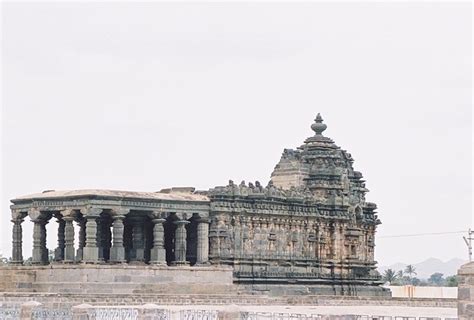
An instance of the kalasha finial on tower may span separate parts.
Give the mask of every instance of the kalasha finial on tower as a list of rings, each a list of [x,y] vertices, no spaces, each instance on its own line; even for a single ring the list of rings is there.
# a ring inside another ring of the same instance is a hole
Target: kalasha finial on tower
[[[323,123],[323,120],[320,114],[321,113],[318,113],[315,119],[315,123],[312,124],[311,127],[312,130],[315,131],[316,135],[322,135],[322,132],[326,130],[327,126],[327,125]]]

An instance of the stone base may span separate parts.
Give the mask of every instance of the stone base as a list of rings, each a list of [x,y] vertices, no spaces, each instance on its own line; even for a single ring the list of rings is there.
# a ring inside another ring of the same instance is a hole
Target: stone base
[[[166,264],[166,250],[163,248],[152,248],[150,251],[150,263],[157,264]]]
[[[83,250],[83,261],[85,262],[96,263],[99,259],[99,248],[97,247],[84,247]]]
[[[55,263],[47,266],[9,266],[0,268],[0,292],[32,292],[86,294],[174,294],[251,294],[275,297],[290,296],[311,296],[322,295],[390,297],[390,291],[374,284],[368,285],[353,283],[339,283],[335,282],[319,283],[284,283],[240,282],[234,277],[232,266],[189,266],[183,265],[173,266],[147,265],[143,263],[135,264],[69,264]]]
[[[79,264],[74,265],[52,264],[47,266],[10,266],[0,268],[0,292],[37,292],[52,293],[97,294],[182,294],[186,293],[207,294],[237,292],[237,287],[233,285],[232,269],[228,267],[174,267],[146,265],[115,264],[111,265]]]
[[[374,285],[370,286],[350,284],[245,284],[241,284],[242,291],[247,292],[251,292],[263,294],[276,297],[281,296],[302,296],[307,295],[314,296],[352,296],[375,297],[391,297],[391,292],[389,289]]]
[[[110,261],[114,263],[121,263],[125,262],[125,248],[123,247],[112,247],[110,250]]]

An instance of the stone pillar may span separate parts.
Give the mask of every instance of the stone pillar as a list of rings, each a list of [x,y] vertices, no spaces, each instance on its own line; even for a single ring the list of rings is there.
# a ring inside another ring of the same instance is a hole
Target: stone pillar
[[[140,217],[135,217],[131,219],[132,227],[132,246],[131,261],[138,262],[144,262],[144,220]]]
[[[77,221],[77,222],[79,229],[78,236],[79,240],[78,244],[78,248],[76,252],[76,257],[75,262],[79,262],[83,260],[83,248],[85,247],[86,233],[86,227],[85,223],[86,223],[85,219],[81,219]]]
[[[209,223],[210,223],[209,219],[199,219],[197,227],[197,256],[196,265],[205,265],[209,264],[208,258],[209,254]]]
[[[16,216],[15,218],[10,221],[13,223],[12,236],[12,259],[11,264],[22,264],[23,262],[22,247],[22,228],[21,223],[23,222],[23,218],[20,216]]]
[[[38,217],[31,222],[34,222],[33,235],[33,241],[32,264],[48,264],[48,251],[46,245],[46,230],[45,226],[48,222]]]
[[[156,218],[151,220],[154,224],[153,233],[153,246],[151,250],[150,257],[150,263],[157,265],[166,265],[166,251],[164,245],[164,227],[163,225],[166,221],[166,219]]]
[[[124,237],[124,227],[123,220],[125,219],[125,215],[130,211],[126,209],[112,209],[113,226],[112,224],[113,232],[113,241],[112,246],[110,252],[110,261],[117,263],[126,263],[125,256],[125,250],[123,241]]]
[[[97,220],[99,216],[103,209],[93,208],[86,208],[80,210],[86,220],[86,244],[83,250],[83,262],[98,263],[99,261],[99,249],[97,245]]]
[[[98,253],[99,261],[104,261],[103,249],[104,235],[103,229],[104,221],[102,217],[100,217],[96,219],[96,240],[98,249]]]
[[[175,261],[172,263],[175,265],[188,265],[189,263],[186,259],[186,242],[187,232],[185,226],[190,223],[189,221],[185,220],[178,220],[173,222],[173,223],[177,225],[177,228],[175,234]]]
[[[74,262],[75,259],[74,236],[73,216],[64,216],[63,220],[65,221],[65,239],[64,258],[64,262],[68,262],[69,263]]]
[[[57,236],[58,246],[55,250],[54,253],[54,261],[61,261],[64,259],[65,239],[65,221],[61,218],[63,217],[59,217],[57,218],[58,226],[58,232]]]

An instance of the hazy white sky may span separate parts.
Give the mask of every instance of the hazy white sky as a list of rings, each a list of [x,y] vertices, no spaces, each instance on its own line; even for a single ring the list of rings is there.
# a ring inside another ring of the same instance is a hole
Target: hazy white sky
[[[378,234],[376,256],[381,265],[401,261],[413,264],[431,256],[446,260],[455,257],[467,258],[467,251],[460,234],[404,238],[382,238],[391,235],[467,230],[472,221],[471,4],[414,3],[320,3],[292,4],[78,3],[4,3],[2,7],[2,186],[0,214],[0,251],[9,257],[11,235],[9,199],[47,189],[101,188],[152,191],[171,186],[194,186],[200,189],[226,184],[228,179],[267,182],[284,148],[296,148],[312,133],[310,126],[319,111],[329,128],[324,133],[353,155],[356,169],[364,174],[370,192],[367,199],[378,204],[382,222]],[[25,221],[24,226],[24,257],[31,255],[31,222]],[[50,249],[55,247],[55,222],[48,225]]]

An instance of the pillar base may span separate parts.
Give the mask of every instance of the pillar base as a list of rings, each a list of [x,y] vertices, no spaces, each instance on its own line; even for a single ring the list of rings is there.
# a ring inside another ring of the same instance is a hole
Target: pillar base
[[[152,248],[150,251],[150,263],[155,264],[167,265],[166,264],[166,250],[163,248]]]
[[[123,247],[112,247],[110,250],[110,262],[119,263],[121,263],[126,262],[125,257],[125,248]]]
[[[84,247],[83,250],[83,262],[95,263],[99,263],[99,248],[97,247]]]
[[[64,251],[64,259],[62,260],[69,262],[74,262],[75,258],[74,252],[75,253],[74,247],[71,248],[67,247],[66,247]]]
[[[32,264],[43,264],[44,262],[44,257],[43,250],[40,248],[33,248],[32,259]]]
[[[23,265],[24,261],[22,260],[18,260],[16,261],[10,261],[9,264],[12,265]]]

